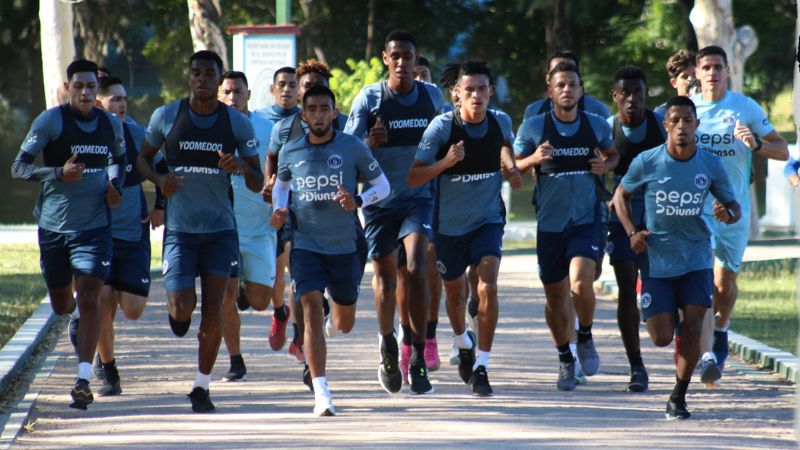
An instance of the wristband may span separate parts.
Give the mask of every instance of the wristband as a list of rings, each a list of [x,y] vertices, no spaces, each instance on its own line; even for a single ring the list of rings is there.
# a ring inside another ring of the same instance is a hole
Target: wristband
[[[362,207],[363,203],[363,200],[360,195],[357,195],[353,197],[354,199],[354,201],[359,208]]]
[[[754,149],[751,150],[754,152],[758,152],[762,149],[763,145],[763,142],[757,134],[754,134],[754,137],[756,141],[757,145]]]

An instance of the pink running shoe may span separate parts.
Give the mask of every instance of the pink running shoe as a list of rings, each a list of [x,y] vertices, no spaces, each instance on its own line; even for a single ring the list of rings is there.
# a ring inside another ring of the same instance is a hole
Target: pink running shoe
[[[302,344],[297,341],[292,341],[289,346],[288,350],[288,354],[296,359],[297,363],[304,363],[305,361],[304,353]]]
[[[438,352],[438,346],[437,341],[435,337],[431,339],[426,339],[425,343],[424,358],[427,368],[428,372],[433,372],[437,371],[440,367],[440,360]]]
[[[268,338],[270,347],[274,351],[278,351],[282,349],[286,341],[286,329],[289,317],[289,310],[286,304],[280,307],[284,309],[286,316],[285,320],[281,321],[273,314],[271,329]]]
[[[409,373],[410,359],[412,352],[412,345],[401,344],[401,352],[400,367],[404,384],[409,384]]]

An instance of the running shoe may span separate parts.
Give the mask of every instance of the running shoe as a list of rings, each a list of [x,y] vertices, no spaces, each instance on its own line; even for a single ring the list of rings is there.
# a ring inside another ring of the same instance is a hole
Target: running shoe
[[[121,395],[122,391],[120,381],[120,377],[117,369],[114,363],[104,366],[104,373],[103,386],[98,391],[98,395],[102,397],[109,396],[116,396]]]
[[[77,378],[74,386],[72,389],[70,394],[73,401],[69,406],[72,408],[83,410],[87,410],[87,406],[92,403],[94,399],[89,385],[89,381],[81,378]]]
[[[272,324],[268,339],[270,347],[274,351],[279,351],[284,347],[286,340],[286,328],[288,323],[289,315],[288,307],[284,304],[281,308],[283,308],[285,313],[285,320],[281,321],[273,313]]]
[[[720,376],[729,353],[728,342],[728,331],[719,331],[715,330],[712,350],[716,358],[716,362],[720,372]]]
[[[214,412],[215,408],[210,399],[209,390],[198,386],[193,389],[187,396],[190,400],[192,405],[192,411],[198,413]]]
[[[559,374],[557,382],[557,386],[558,390],[566,391],[570,391],[575,390],[576,386],[575,373],[575,362],[560,362],[559,369]]]
[[[335,337],[340,333],[336,326],[332,322],[332,317],[328,315],[325,319],[324,328],[325,334],[327,338],[333,338]]]
[[[380,341],[381,362],[379,366],[378,373],[379,382],[384,390],[389,393],[396,393],[400,391],[402,387],[403,379],[402,374],[398,366],[398,357],[397,342],[389,343],[384,342],[382,335]]]
[[[439,356],[438,349],[438,345],[436,337],[430,339],[426,339],[425,343],[424,356],[425,362],[429,372],[434,372],[440,369],[441,363]]]
[[[649,386],[649,379],[648,374],[644,366],[637,366],[632,369],[630,379],[626,391],[629,392],[643,393],[647,391]]]
[[[246,296],[245,287],[245,283],[240,283],[239,285],[237,298],[236,299],[237,307],[240,311],[244,311],[250,308],[250,303]]]
[[[483,397],[489,397],[493,395],[493,391],[489,383],[487,371],[485,367],[480,364],[472,373],[469,384],[472,386],[473,395]]]
[[[667,420],[684,420],[690,418],[691,415],[688,411],[687,406],[685,401],[674,401],[671,399],[667,402],[665,414]]]
[[[70,316],[68,328],[68,333],[70,341],[73,347],[76,354],[78,353],[78,343],[77,338],[79,322],[79,318],[77,318]]]
[[[593,376],[598,372],[600,365],[600,361],[592,338],[588,340],[583,342],[578,342],[576,345],[576,349],[579,361],[580,360],[583,371],[587,376]]]
[[[473,366],[475,364],[477,341],[475,334],[471,331],[467,331],[468,336],[472,341],[472,346],[468,349],[459,348],[459,363],[458,367],[459,375],[465,384],[469,384],[471,378]]]
[[[304,363],[305,361],[304,353],[302,344],[298,341],[292,341],[289,346],[288,350],[288,354],[294,358],[298,363]]]
[[[305,385],[309,388],[311,392],[314,392],[314,388],[313,386],[312,379],[309,366],[308,365],[304,363],[304,367],[302,376],[302,380]]]
[[[583,371],[578,360],[575,360],[575,381],[577,385],[584,385],[588,384],[588,379],[584,372]]]
[[[95,358],[93,362],[93,373],[96,379],[100,381],[104,380],[104,372],[102,363],[100,357],[99,353],[97,353]]]
[[[721,379],[721,372],[716,362],[713,358],[713,356],[707,358],[705,354],[700,364],[701,381],[708,387],[713,386],[717,381]]]
[[[229,371],[223,376],[222,380],[228,382],[233,382],[246,381],[249,379],[245,365],[243,359],[241,360],[231,361],[231,365]]]
[[[409,372],[410,362],[412,351],[412,346],[401,343],[400,367],[403,378],[403,384],[409,384]]]
[[[410,388],[410,393],[415,395],[433,393],[434,389],[431,384],[428,378],[427,368],[422,364],[412,363],[409,368]]]
[[[168,314],[169,323],[172,331],[177,337],[182,337],[186,335],[191,325],[191,318],[183,322],[180,322],[172,318],[172,316]]]

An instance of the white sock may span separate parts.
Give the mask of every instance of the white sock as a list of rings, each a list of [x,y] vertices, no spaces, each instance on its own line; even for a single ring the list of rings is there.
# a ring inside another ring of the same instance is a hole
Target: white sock
[[[88,362],[80,362],[78,366],[78,378],[86,380],[91,382],[92,368],[92,363]]]
[[[323,402],[330,402],[331,395],[327,384],[327,380],[325,376],[320,376],[312,379],[312,385],[314,388],[315,401],[318,403]]]
[[[198,371],[194,382],[192,386],[192,390],[196,387],[200,387],[208,391],[211,378],[211,374],[203,374],[199,371]]]
[[[477,369],[478,366],[483,366],[488,372],[489,368],[489,364],[490,352],[488,351],[484,351],[478,350],[475,362],[473,366],[473,370]]]
[[[473,343],[471,339],[468,335],[466,331],[461,335],[455,335],[454,340],[455,344],[461,349],[472,349]]]

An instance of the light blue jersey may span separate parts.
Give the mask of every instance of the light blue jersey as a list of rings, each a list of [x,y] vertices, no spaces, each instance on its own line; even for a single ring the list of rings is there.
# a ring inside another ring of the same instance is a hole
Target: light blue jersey
[[[733,134],[737,120],[750,128],[752,132],[762,137],[775,130],[761,107],[751,98],[728,90],[724,98],[716,102],[704,101],[701,93],[692,97],[697,109],[697,116],[700,122],[696,134],[696,143],[719,157],[727,173],[736,198],[741,205],[743,217],[750,217],[750,183],[753,151],[743,142],[735,138]],[[711,215],[712,206],[708,202],[705,213]]]
[[[167,201],[166,220],[166,229],[186,233],[212,233],[236,229],[236,224],[229,192],[231,188],[230,176],[218,167],[219,151],[244,157],[257,155],[255,134],[250,120],[234,109],[220,103],[217,110],[209,115],[197,115],[188,106],[188,100],[179,100],[159,108],[153,113],[146,135],[146,140],[152,147],[161,148],[170,172],[183,176],[183,186]]]
[[[604,118],[608,118],[612,116],[611,111],[599,100],[591,96],[585,95],[579,100],[578,106],[579,110],[594,114]],[[548,98],[544,98],[533,102],[526,107],[523,120],[527,120],[531,117],[550,111],[552,108],[552,100]]]
[[[114,173],[109,172],[113,160],[125,161],[125,141],[121,125],[118,119],[110,113],[96,108],[84,119],[69,111],[67,106],[62,105],[44,111],[35,119],[25,140],[20,147],[32,164],[34,158],[42,152],[44,156],[44,166],[52,170],[47,177],[23,177],[42,181],[42,190],[35,210],[40,228],[61,233],[84,231],[110,225],[108,206],[104,201],[109,177],[120,189],[124,180],[124,167],[114,167]],[[70,154],[78,154],[78,163],[84,161],[86,167],[80,180],[69,182],[60,181],[60,168]],[[98,129],[102,120],[103,128]],[[48,160],[57,161],[51,164]],[[110,129],[105,125],[110,123]]]
[[[382,173],[380,166],[362,140],[334,130],[333,138],[325,144],[311,144],[307,136],[290,141],[279,154],[277,179],[291,183],[292,200],[290,206],[294,228],[293,248],[324,254],[343,254],[356,252],[357,226],[352,212],[345,211],[335,199],[340,185],[352,195],[356,192],[359,176],[367,181],[376,180]]]
[[[274,124],[285,118],[286,118],[300,111],[300,109],[298,106],[288,109],[282,108],[276,104],[271,105],[271,106],[254,111],[255,114],[266,118],[273,122]]]
[[[275,231],[268,225],[272,210],[269,203],[265,202],[261,192],[254,193],[247,188],[245,178],[241,173],[231,174],[231,184],[233,188],[234,202],[234,209],[238,234],[243,237],[258,236]],[[263,166],[266,156],[269,137],[274,124],[267,118],[250,112],[248,116],[255,132],[256,148],[258,160]]]
[[[437,86],[429,83],[415,82],[413,88],[409,93],[401,94],[394,92],[386,92],[386,82],[378,82],[364,87],[357,95],[352,104],[351,111],[344,132],[363,140],[367,138],[370,129],[379,115],[388,132],[388,142],[372,151],[382,168],[391,186],[391,194],[376,205],[387,208],[400,201],[413,198],[430,199],[431,189],[427,186],[409,188],[407,181],[407,174],[413,162],[423,132],[433,118],[441,111],[444,104],[443,95]],[[420,89],[423,85],[427,95],[421,95]],[[423,99],[427,97],[430,101],[426,103]],[[385,99],[387,104],[381,104]]]
[[[437,186],[438,190],[438,233],[453,236],[460,236],[488,224],[505,223],[505,210],[500,194],[502,183],[502,175],[497,166],[497,161],[487,161],[483,164],[479,164],[465,173],[442,173],[438,178]],[[454,126],[453,121],[454,113],[450,112],[436,117],[426,129],[415,156],[415,159],[429,165],[434,163],[445,154],[449,145]],[[490,119],[499,126],[499,136],[489,135],[500,147],[504,143],[510,145],[513,141],[511,118],[505,113],[489,110],[486,117],[481,123],[473,124],[462,122],[464,132],[480,146],[480,141],[490,133]],[[497,149],[485,148],[487,154],[497,155]],[[470,144],[465,141],[465,146]]]
[[[538,230],[546,232],[560,232],[569,227],[594,222],[602,212],[597,191],[597,177],[590,173],[590,165],[588,160],[593,158],[594,147],[604,151],[614,147],[610,128],[604,119],[593,114],[582,112],[575,121],[568,123],[558,120],[554,114],[548,113],[526,119],[519,128],[514,144],[514,150],[518,158],[526,157],[534,153],[542,142],[549,141],[555,149],[552,160],[537,167],[537,186],[534,195],[534,203],[537,208]],[[553,129],[548,132],[546,126],[549,120]],[[589,123],[584,123],[582,117]]]
[[[665,144],[637,155],[620,183],[627,192],[635,193],[640,189],[644,190],[646,225],[651,234],[647,239],[650,277],[667,278],[679,276],[693,271],[713,268],[713,263],[709,229],[703,217],[703,206],[710,192],[720,203],[726,204],[736,199],[720,159],[711,153],[698,149],[689,160],[678,160],[668,153]]]

